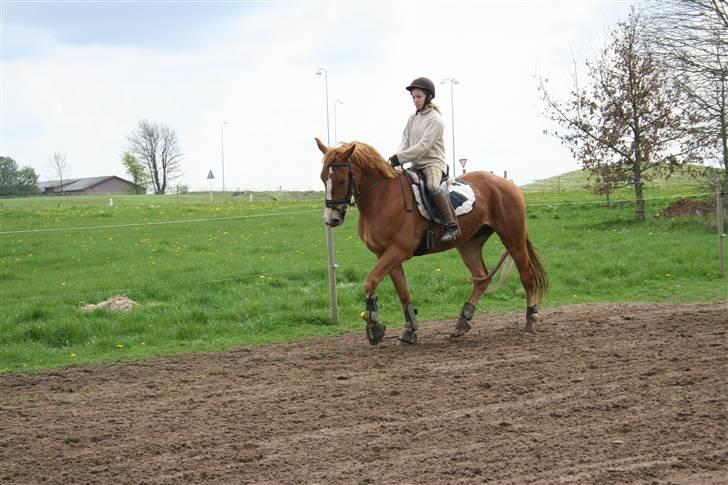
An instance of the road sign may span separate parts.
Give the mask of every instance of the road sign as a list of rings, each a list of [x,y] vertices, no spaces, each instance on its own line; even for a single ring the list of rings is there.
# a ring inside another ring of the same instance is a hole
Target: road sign
[[[465,168],[467,161],[467,159],[465,158],[460,158],[459,161],[463,169]]]
[[[210,170],[207,176],[207,179],[210,180],[214,179],[215,178],[213,174],[212,170]]]

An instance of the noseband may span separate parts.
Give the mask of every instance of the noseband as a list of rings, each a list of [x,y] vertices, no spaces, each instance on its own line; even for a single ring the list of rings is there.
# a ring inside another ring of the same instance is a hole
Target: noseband
[[[344,167],[348,169],[347,177],[348,181],[347,195],[343,198],[339,199],[325,199],[325,206],[328,208],[336,208],[338,206],[343,204],[342,211],[345,211],[349,205],[355,205],[360,195],[360,191],[356,183],[352,168],[351,162],[342,162],[338,163],[333,163],[328,166],[333,169]]]

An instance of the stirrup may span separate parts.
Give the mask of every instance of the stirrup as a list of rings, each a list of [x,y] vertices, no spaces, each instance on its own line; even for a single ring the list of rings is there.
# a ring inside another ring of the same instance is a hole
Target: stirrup
[[[459,227],[456,225],[447,225],[444,229],[443,234],[440,239],[440,241],[447,242],[452,241],[457,239],[460,235]]]

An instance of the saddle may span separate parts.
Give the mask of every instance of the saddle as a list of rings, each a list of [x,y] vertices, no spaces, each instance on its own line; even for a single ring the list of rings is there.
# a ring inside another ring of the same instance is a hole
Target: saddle
[[[422,217],[436,224],[444,224],[444,220],[436,206],[432,201],[426,187],[425,178],[423,174],[417,169],[408,168],[404,170],[411,185],[417,207]],[[455,179],[451,187],[448,183],[448,174],[444,173],[440,183],[440,189],[446,194],[457,217],[471,212],[475,206],[475,196],[473,190],[466,182],[461,179]]]
[[[444,220],[436,206],[432,201],[427,190],[424,175],[416,169],[403,169],[411,186],[417,208],[422,217],[431,222],[424,232],[417,247],[414,252],[415,256],[424,255],[434,250],[436,245],[435,234],[436,225],[444,225]],[[450,187],[448,183],[448,176],[446,172],[441,180],[440,189],[447,195],[456,216],[464,215],[472,211],[475,206],[475,196],[471,187],[461,179],[456,179]]]

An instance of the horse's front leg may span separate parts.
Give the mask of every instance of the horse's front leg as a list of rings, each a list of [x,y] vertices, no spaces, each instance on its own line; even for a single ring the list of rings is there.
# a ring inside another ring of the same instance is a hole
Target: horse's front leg
[[[410,295],[406,281],[404,270],[401,263],[392,269],[389,273],[396,290],[404,311],[405,319],[405,328],[399,338],[400,341],[414,345],[417,341],[417,337],[416,330],[419,328],[416,320],[416,309],[412,306]]]
[[[403,252],[392,246],[380,256],[377,263],[368,274],[365,283],[366,306],[365,307],[364,318],[367,324],[366,334],[370,344],[375,345],[379,343],[383,340],[386,327],[378,321],[377,312],[378,311],[376,289],[384,277],[392,271],[395,267],[400,266],[402,261],[406,259]]]

